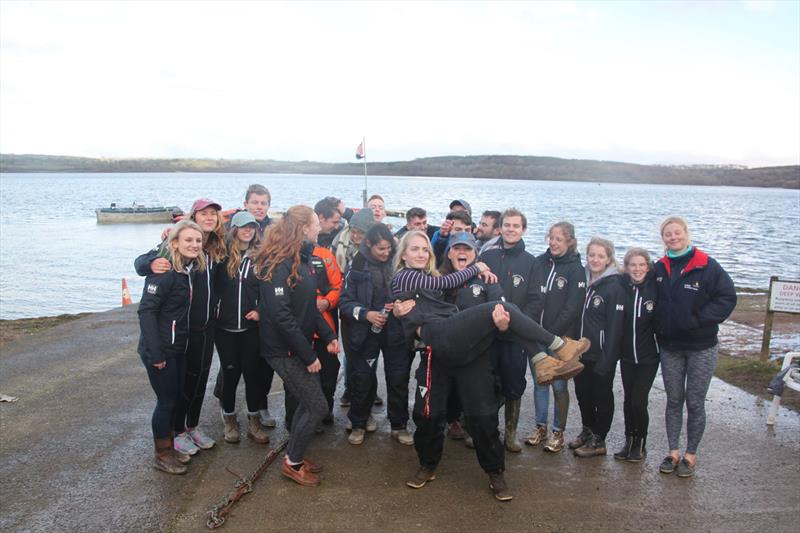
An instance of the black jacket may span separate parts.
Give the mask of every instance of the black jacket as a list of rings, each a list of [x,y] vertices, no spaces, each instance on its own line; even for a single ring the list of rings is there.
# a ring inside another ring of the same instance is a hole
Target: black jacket
[[[246,319],[245,315],[258,308],[259,290],[259,283],[254,273],[252,261],[249,257],[244,257],[241,262],[234,278],[230,278],[227,269],[227,259],[218,265],[216,278],[216,293],[220,296],[216,316],[216,328],[234,331],[258,327],[258,322]]]
[[[622,337],[625,303],[625,296],[619,275],[614,267],[610,267],[601,277],[589,285],[583,305],[580,336],[588,338],[591,342],[591,347],[581,358],[595,363],[595,372],[602,375],[606,375],[614,370],[620,352]]]
[[[635,284],[628,274],[622,275],[620,280],[625,294],[625,305],[623,325],[623,337],[621,351],[621,360],[627,363],[642,364],[656,364],[660,361],[658,345],[655,336],[655,318],[658,305],[654,272],[649,272],[644,280],[639,284]]]
[[[316,307],[317,281],[316,272],[310,262],[314,245],[306,241],[301,249],[301,259],[298,271],[299,278],[292,287],[287,283],[291,270],[292,259],[288,259],[276,266],[269,281],[260,281],[259,286],[259,327],[261,354],[264,358],[297,356],[304,364],[309,365],[314,362],[316,356],[311,344],[313,335],[316,332],[326,345],[337,337]]]
[[[193,290],[191,317],[192,330],[206,330],[212,323],[218,302],[216,293],[214,289],[214,280],[220,263],[213,262],[208,254],[204,252],[206,260],[206,270],[196,274]],[[137,275],[146,276],[153,274],[149,264],[158,257],[165,257],[161,250],[162,245],[158,245],[152,249],[136,258],[134,265]]]
[[[521,240],[511,248],[501,248],[489,250],[480,256],[480,260],[486,263],[494,274],[496,274],[506,300],[517,305],[522,311],[534,320],[538,320],[541,314],[543,300],[537,281],[538,263],[533,255],[525,251],[525,243]]]
[[[542,312],[538,318],[540,325],[554,335],[576,337],[580,329],[581,311],[586,293],[586,280],[584,267],[582,266],[580,254],[573,252],[569,252],[559,257],[553,257],[549,249],[537,258],[540,267],[537,271],[538,276],[536,282],[544,299]]]
[[[189,270],[181,273],[171,270],[162,274],[152,274],[146,277],[141,300],[138,309],[140,328],[140,336],[137,350],[142,360],[147,366],[184,355],[188,345],[190,318],[189,311],[192,299],[192,290],[195,273]]]
[[[444,300],[448,303],[454,304],[459,310],[463,310],[484,303],[492,301],[500,301],[503,297],[503,293],[499,284],[488,284],[479,277],[475,276],[460,287],[445,291]]]
[[[712,347],[717,344],[718,325],[728,318],[734,309],[737,301],[734,285],[730,277],[716,261],[700,250],[695,248],[689,253],[688,262],[679,272],[673,272],[672,265],[681,261],[664,257],[656,263],[654,270],[658,296],[657,327],[656,331],[659,344],[663,347],[679,350],[700,350]]]

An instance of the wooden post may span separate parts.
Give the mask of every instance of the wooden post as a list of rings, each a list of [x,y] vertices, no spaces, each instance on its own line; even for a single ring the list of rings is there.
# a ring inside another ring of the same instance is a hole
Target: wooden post
[[[778,280],[777,276],[772,276],[770,279],[770,283],[767,301],[766,314],[761,348],[760,359],[763,362],[768,360],[769,356],[769,349],[773,325],[774,313],[770,308],[770,304],[772,297],[773,283]]]

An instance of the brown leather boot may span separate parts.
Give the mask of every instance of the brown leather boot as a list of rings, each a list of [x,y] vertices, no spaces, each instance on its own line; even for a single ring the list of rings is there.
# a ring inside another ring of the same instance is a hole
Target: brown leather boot
[[[154,439],[154,467],[167,473],[179,475],[187,473],[187,467],[179,462],[173,446],[173,442],[170,437],[165,439]]]
[[[584,366],[577,358],[573,358],[568,361],[561,361],[551,357],[544,357],[534,364],[537,382],[541,385],[546,385],[551,383],[556,379],[570,379],[582,371]]]
[[[578,341],[565,336],[561,338],[564,343],[562,347],[554,351],[560,360],[566,362],[576,358],[580,360],[580,356],[590,348],[591,342],[586,338],[580,338]]]
[[[248,429],[247,433],[248,437],[257,443],[262,444],[268,444],[270,441],[269,436],[263,428],[260,422],[260,418],[258,413],[248,413],[247,417],[248,419]]]

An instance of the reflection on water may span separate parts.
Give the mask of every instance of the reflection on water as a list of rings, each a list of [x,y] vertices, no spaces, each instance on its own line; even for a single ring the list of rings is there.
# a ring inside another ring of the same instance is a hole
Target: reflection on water
[[[264,183],[272,192],[274,209],[282,210],[297,203],[314,204],[320,197],[331,195],[343,198],[348,205],[359,205],[364,177],[291,175],[174,173],[168,174],[2,174],[0,182],[0,319],[103,310],[121,305],[120,278],[127,277],[134,301],[139,299],[143,281],[133,272],[132,260],[157,242],[161,225],[97,226],[93,209],[110,204],[178,205],[187,210],[194,198],[211,197],[227,208],[242,205],[245,188],[252,183]],[[528,216],[527,245],[536,254],[544,252],[546,227],[563,218],[575,223],[581,249],[594,233],[612,238],[621,254],[630,246],[644,246],[657,257],[662,255],[657,225],[667,215],[680,214],[687,218],[695,244],[709,252],[724,266],[739,287],[767,288],[770,274],[800,280],[800,191],[748,188],[610,184],[442,178],[369,178],[369,192],[384,195],[388,208],[403,209],[417,205],[428,210],[431,223],[441,222],[451,199],[464,198],[472,204],[473,212],[516,206]],[[405,221],[394,219],[395,227]]]

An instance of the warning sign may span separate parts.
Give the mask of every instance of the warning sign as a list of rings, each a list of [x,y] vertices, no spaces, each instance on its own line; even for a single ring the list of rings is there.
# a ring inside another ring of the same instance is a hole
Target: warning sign
[[[768,310],[772,312],[800,313],[800,281],[784,281],[774,280],[771,287],[769,305]]]

